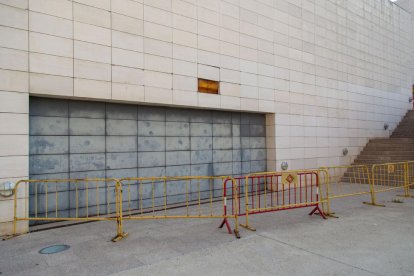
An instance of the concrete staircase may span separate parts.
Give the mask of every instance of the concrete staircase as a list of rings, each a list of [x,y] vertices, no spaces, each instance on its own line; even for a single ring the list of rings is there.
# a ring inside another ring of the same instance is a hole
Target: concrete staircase
[[[364,148],[359,155],[354,161],[354,165],[363,164],[371,164],[382,163],[399,162],[409,160],[414,160],[414,111],[410,109],[389,138],[371,139]]]
[[[355,160],[354,159],[353,165],[368,165],[369,173],[371,173],[371,164],[392,163],[410,160],[414,160],[414,111],[410,109],[389,138],[385,138],[371,139],[364,148]],[[353,169],[348,169],[340,180],[343,182],[351,182],[351,179],[356,177]]]

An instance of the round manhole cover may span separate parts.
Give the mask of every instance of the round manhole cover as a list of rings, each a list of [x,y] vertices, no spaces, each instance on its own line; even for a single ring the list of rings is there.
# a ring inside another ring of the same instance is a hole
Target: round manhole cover
[[[70,248],[70,246],[69,245],[65,245],[61,244],[63,245],[55,245],[47,247],[44,248],[39,251],[40,254],[53,254],[61,252],[66,250]]]

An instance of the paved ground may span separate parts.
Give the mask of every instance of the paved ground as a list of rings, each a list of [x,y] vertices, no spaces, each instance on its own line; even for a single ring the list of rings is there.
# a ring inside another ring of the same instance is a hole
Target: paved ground
[[[9,240],[0,242],[0,274],[5,275],[107,275],[111,274],[124,275],[303,275],[414,275],[413,255],[414,247],[414,199],[403,199],[404,203],[396,203],[390,202],[396,197],[392,194],[380,195],[380,201],[386,203],[387,208],[374,207],[361,204],[363,197],[351,199],[337,200],[334,207],[340,218],[336,219],[323,220],[318,216],[307,216],[308,208],[256,216],[250,221],[259,230],[252,232],[241,229],[242,238],[237,240],[222,229],[217,229],[218,220],[129,221],[124,225],[129,237],[124,240],[114,244],[110,240],[115,231],[115,223],[105,222],[90,223],[28,234]],[[52,255],[42,255],[37,252],[45,246],[62,243],[70,245],[70,250]]]

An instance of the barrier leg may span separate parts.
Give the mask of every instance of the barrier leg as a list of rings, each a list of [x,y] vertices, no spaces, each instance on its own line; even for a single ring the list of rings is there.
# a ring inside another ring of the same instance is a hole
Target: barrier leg
[[[336,216],[334,212],[331,212],[330,193],[330,176],[328,171],[325,171],[326,177],[325,175],[325,179],[327,179],[327,183],[325,184],[326,188],[326,202],[325,202],[323,197],[323,193],[321,193],[322,205],[323,213],[325,216],[326,217],[338,218],[338,216]],[[325,206],[326,203],[326,212],[324,207]],[[319,187],[318,188],[319,190]]]
[[[239,223],[238,225],[238,216],[236,213],[235,218],[235,226],[234,233],[237,239],[240,239],[240,235],[238,227]]]
[[[326,217],[324,213],[319,207],[319,205],[315,205],[317,206],[308,214],[310,215],[314,215],[312,214],[319,215],[324,219],[326,219]]]
[[[118,183],[117,182],[115,190],[116,192],[116,206],[117,226],[117,234],[112,240],[112,242],[116,242],[128,236],[128,233],[123,232],[123,224],[122,219],[123,215],[122,206],[122,186]]]
[[[227,218],[224,218],[222,222],[219,227],[219,228],[223,228],[223,227],[225,224],[228,231],[229,234],[232,234],[232,231]]]
[[[374,187],[375,182],[375,178],[374,174],[376,166],[377,165],[373,165],[372,168],[372,179],[369,178],[368,180],[370,184],[370,188],[371,202],[363,202],[363,204],[380,207],[385,207],[385,205],[379,204],[376,203],[376,195]]]
[[[14,191],[14,212],[13,229],[13,234],[7,236],[1,239],[3,240],[7,240],[12,238],[18,236],[17,231],[17,184]]]

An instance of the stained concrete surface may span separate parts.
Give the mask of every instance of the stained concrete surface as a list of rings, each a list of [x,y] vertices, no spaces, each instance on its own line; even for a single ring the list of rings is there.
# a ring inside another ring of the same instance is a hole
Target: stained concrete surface
[[[129,234],[127,238],[117,243],[109,241],[115,232],[115,222],[97,222],[38,232],[20,236],[0,243],[0,272],[4,275],[109,275],[113,274],[118,275],[414,275],[413,253],[414,249],[414,199],[404,198],[402,203],[394,203],[395,193],[379,194],[379,201],[385,203],[387,207],[374,207],[361,204],[367,197],[348,198],[334,201],[333,208],[340,218],[323,220],[318,216],[307,216],[308,209],[300,209],[267,214],[251,217],[251,224],[257,228],[257,232],[251,232],[241,228],[241,239],[237,240],[222,229],[217,229],[219,220],[166,220],[126,221],[124,227]],[[69,250],[53,255],[41,255],[37,252],[44,247],[62,243],[72,246]],[[183,212],[178,209],[174,213]]]

